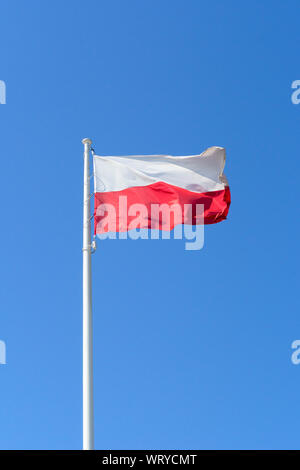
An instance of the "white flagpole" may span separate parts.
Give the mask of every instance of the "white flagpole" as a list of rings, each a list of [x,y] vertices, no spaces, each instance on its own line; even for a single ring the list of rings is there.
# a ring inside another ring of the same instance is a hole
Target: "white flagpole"
[[[86,138],[82,140],[84,147],[84,175],[83,216],[83,450],[90,450],[94,449],[94,417],[93,394],[93,338],[92,315],[92,288],[91,265],[91,254],[92,250],[91,243],[91,229],[90,206],[90,186],[89,163],[89,157],[91,145],[91,140]]]

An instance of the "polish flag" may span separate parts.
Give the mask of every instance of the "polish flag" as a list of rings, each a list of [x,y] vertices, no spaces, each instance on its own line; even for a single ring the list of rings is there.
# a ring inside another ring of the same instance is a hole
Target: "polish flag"
[[[192,225],[217,223],[227,218],[230,204],[230,192],[227,180],[223,172],[225,161],[225,149],[221,147],[210,147],[200,155],[184,156],[153,155],[141,156],[93,156],[95,203],[94,209],[95,235],[111,231],[122,232],[134,229],[148,228],[164,230],[172,230],[177,224],[188,224]]]

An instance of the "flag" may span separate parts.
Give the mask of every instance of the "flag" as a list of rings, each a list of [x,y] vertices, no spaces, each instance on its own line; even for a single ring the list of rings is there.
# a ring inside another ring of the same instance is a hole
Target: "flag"
[[[227,180],[223,172],[225,161],[225,149],[221,147],[210,147],[200,155],[184,156],[155,155],[139,156],[93,156],[95,201],[94,210],[95,234],[99,234],[111,231],[122,232],[134,229],[147,228],[165,230],[172,230],[177,224],[214,224],[226,219],[230,204],[230,191]]]

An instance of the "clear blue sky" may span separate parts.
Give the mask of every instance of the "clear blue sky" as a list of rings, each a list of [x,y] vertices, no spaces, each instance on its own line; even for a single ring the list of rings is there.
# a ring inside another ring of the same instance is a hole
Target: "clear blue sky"
[[[226,171],[232,191],[232,204],[228,220],[206,228],[204,250],[184,251],[184,241],[103,241],[93,257],[96,448],[103,449],[167,449],[299,448],[299,407],[300,368],[291,363],[291,342],[300,338],[299,305],[299,241],[300,107],[291,103],[291,82],[300,78],[298,51],[300,6],[298,1],[145,1],[53,0],[49,2],[8,0],[1,3],[0,26],[1,76],[7,86],[7,104],[0,106],[1,134],[1,285],[0,339],[7,343],[7,365],[0,365],[0,449],[81,449],[81,402],[82,162],[82,137],[92,137],[98,154],[195,154],[214,144],[227,147]]]

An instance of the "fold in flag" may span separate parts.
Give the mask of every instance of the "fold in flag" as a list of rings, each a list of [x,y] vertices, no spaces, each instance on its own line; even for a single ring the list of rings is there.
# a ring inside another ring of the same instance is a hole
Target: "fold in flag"
[[[95,202],[94,216],[95,224],[95,233],[99,234],[111,231],[122,232],[134,229],[148,228],[166,230],[171,230],[178,224],[188,224],[192,225],[217,223],[227,218],[230,204],[230,192],[226,177],[223,173],[225,162],[225,149],[220,147],[210,147],[200,155],[184,156],[151,155],[145,156],[94,156],[94,180]],[[197,207],[202,207],[202,212],[196,211]]]

